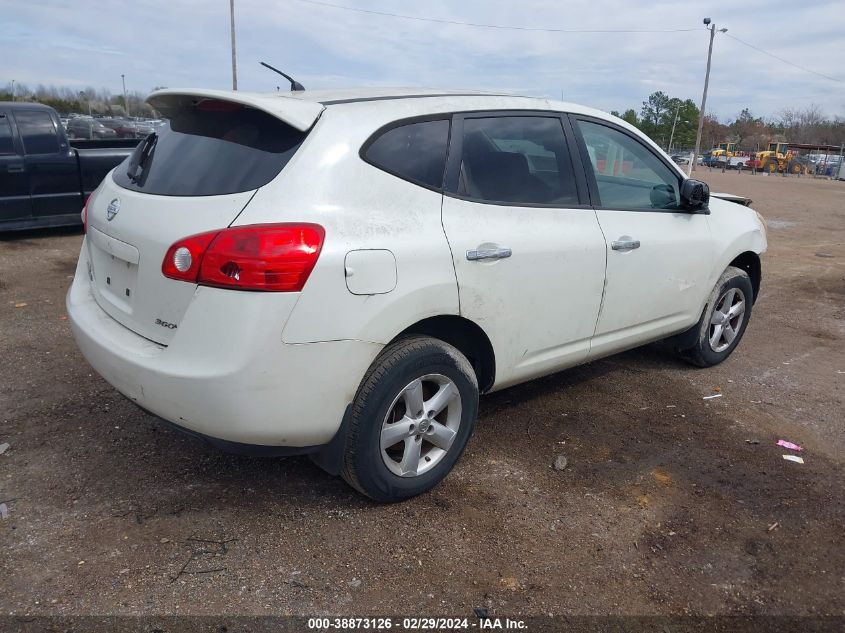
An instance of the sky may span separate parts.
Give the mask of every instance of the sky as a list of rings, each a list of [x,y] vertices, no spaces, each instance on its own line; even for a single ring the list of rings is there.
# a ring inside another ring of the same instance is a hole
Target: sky
[[[817,104],[827,116],[845,116],[845,1],[743,0],[738,2],[583,0],[429,0],[423,3],[382,0],[324,0],[329,4],[436,19],[538,29],[592,30],[692,30],[654,33],[588,33],[482,28],[398,18],[339,9],[301,0],[235,0],[239,90],[273,92],[282,79],[259,65],[263,60],[289,73],[307,88],[401,86],[491,90],[556,98],[610,110],[639,109],[646,96],[657,90],[700,103],[709,37],[701,19],[707,16],[729,32],[716,34],[707,111],[727,120],[747,106],[756,116],[773,117],[783,110]],[[0,87],[13,80],[35,87],[39,82],[81,89],[91,86],[121,93],[121,73],[126,75],[127,90],[146,93],[156,86],[231,89],[229,0],[146,0],[129,3],[115,0],[0,0]],[[742,44],[734,37],[834,80],[793,67]]]

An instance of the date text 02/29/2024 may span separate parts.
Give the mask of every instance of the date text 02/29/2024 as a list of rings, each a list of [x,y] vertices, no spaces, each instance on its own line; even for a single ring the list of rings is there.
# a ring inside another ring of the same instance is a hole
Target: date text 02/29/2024
[[[395,629],[405,631],[413,631],[417,630],[426,631],[466,630],[527,630],[527,625],[523,620],[506,618],[488,617],[480,617],[478,621],[462,618],[409,617],[398,619],[387,617],[352,617],[342,618],[308,618],[308,629],[319,631],[342,630],[388,630]]]

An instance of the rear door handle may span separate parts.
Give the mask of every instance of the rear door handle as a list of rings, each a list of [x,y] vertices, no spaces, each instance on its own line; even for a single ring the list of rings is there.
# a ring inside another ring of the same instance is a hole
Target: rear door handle
[[[466,253],[466,259],[472,261],[509,258],[512,254],[512,250],[509,248],[497,248],[493,249],[469,250]]]
[[[24,165],[20,165],[16,164],[17,165],[8,165],[7,168],[8,173],[21,173],[25,171],[25,169]]]
[[[618,240],[611,243],[612,250],[623,251],[631,250],[636,249],[640,247],[640,240]]]

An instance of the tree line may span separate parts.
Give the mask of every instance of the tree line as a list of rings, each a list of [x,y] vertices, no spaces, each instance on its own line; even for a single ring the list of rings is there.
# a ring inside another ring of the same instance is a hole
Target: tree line
[[[736,142],[741,149],[752,151],[765,147],[769,142],[781,142],[836,145],[845,144],[845,117],[826,117],[819,106],[813,105],[803,109],[786,108],[770,119],[755,116],[747,107],[731,120],[721,121],[713,114],[704,115],[701,147],[704,152],[722,142]],[[64,115],[72,113],[125,117],[127,104],[130,116],[154,117],[154,112],[144,100],[146,95],[137,91],[128,93],[126,105],[123,94],[114,95],[107,89],[90,87],[80,90],[75,88],[40,85],[32,87],[22,84],[8,82],[0,91],[0,101],[32,101],[49,105]],[[660,90],[649,95],[638,111],[630,108],[621,113],[615,110],[611,112],[641,130],[659,145],[669,151],[687,151],[694,148],[700,110],[693,100],[671,97]]]
[[[786,108],[768,119],[754,115],[749,108],[744,108],[735,118],[722,121],[711,113],[705,115],[702,130],[701,150],[705,151],[723,142],[736,142],[741,150],[754,151],[764,148],[770,142],[782,142],[827,145],[842,145],[845,141],[845,118],[837,116],[831,119],[824,114],[818,105],[811,105],[803,109]],[[611,111],[613,115],[618,116],[641,130],[660,146],[670,151],[688,151],[694,149],[700,110],[691,99],[682,100],[659,91],[651,94],[643,103],[639,112],[632,108],[623,112]]]
[[[127,92],[125,104],[123,94],[114,95],[108,89],[87,87],[83,90],[74,88],[40,84],[33,87],[23,84],[9,82],[0,89],[0,101],[27,101],[41,103],[52,107],[63,115],[74,113],[99,116],[126,116],[128,107],[128,114],[132,116],[149,117],[153,116],[153,110],[144,100],[146,95],[138,92]]]

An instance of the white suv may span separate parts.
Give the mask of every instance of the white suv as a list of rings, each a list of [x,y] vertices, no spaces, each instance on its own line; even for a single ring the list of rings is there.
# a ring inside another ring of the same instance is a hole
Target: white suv
[[[598,111],[566,103],[515,96],[417,91],[300,92],[265,95],[237,92],[163,90],[148,101],[169,120],[103,181],[83,211],[87,231],[67,306],[77,343],[92,366],[123,394],[151,413],[227,448],[276,454],[311,453],[315,462],[378,501],[396,501],[436,486],[460,458],[476,421],[479,395],[669,336],[682,356],[703,367],[721,362],[734,350],[745,330],[760,283],[760,258],[767,242],[761,217],[745,206],[710,196],[706,184],[689,179],[656,145],[627,123]]]

